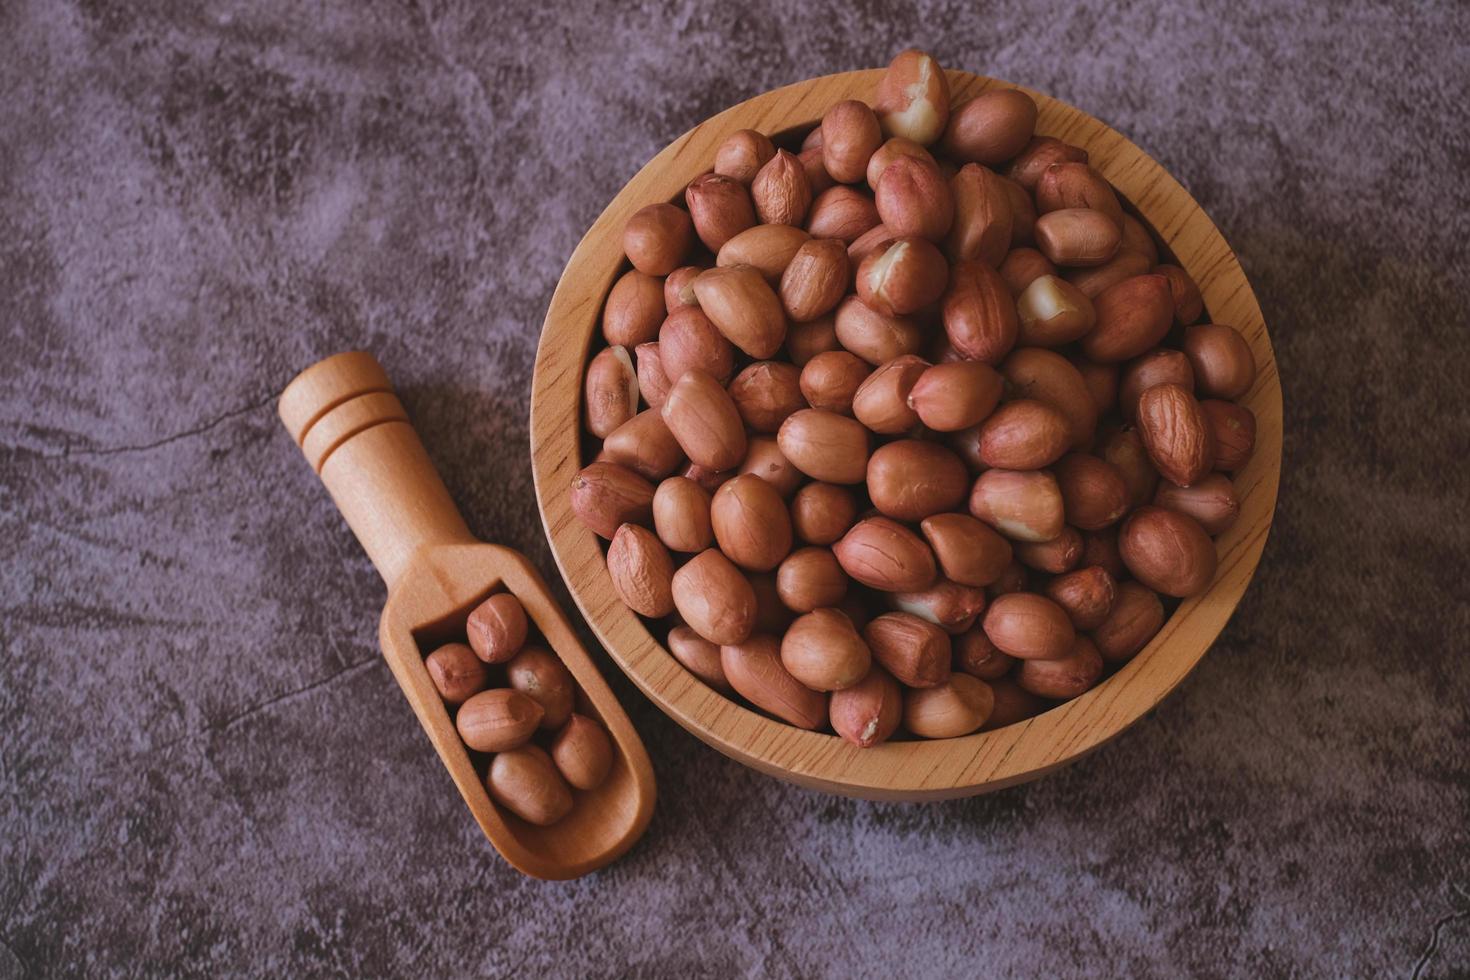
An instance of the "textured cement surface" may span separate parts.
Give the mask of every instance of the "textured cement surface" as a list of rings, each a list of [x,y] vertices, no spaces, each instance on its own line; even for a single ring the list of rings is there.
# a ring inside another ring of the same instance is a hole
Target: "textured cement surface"
[[[1470,968],[1470,556],[1466,320],[1470,18],[1461,4],[1080,3],[718,5],[446,2],[95,0],[74,4],[4,0],[0,14],[0,975],[215,975],[1466,976]],[[564,260],[602,206],[659,147],[715,110],[770,87],[831,71],[877,65],[911,41],[960,66],[1045,89],[1112,122],[1190,187],[1238,251],[1271,324],[1287,398],[1282,504],[1260,575],[1213,653],[1157,714],[1105,750],[1048,780],[978,800],[915,808],[829,799],[758,776],[704,748],[656,711],[598,654],[649,745],[662,790],[652,829],[632,854],[606,872],[571,884],[538,884],[509,871],[478,834],[374,648],[381,584],[274,417],[273,395],[317,356],[365,345],[381,354],[473,528],[553,569],[532,501],[526,430],[527,385],[540,321]]]

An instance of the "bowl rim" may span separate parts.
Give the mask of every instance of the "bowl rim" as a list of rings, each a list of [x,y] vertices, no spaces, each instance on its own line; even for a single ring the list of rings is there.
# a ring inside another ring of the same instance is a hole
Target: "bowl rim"
[[[755,96],[700,123],[660,151],[617,194],[575,248],[552,296],[535,359],[530,409],[530,440],[537,502],[554,558],[577,605],[611,657],[650,700],[688,731],[726,755],[767,774],[823,791],[872,799],[927,800],[969,796],[1030,780],[1080,758],[1114,738],[1153,708],[1195,668],[1233,613],[1258,566],[1274,513],[1279,484],[1282,435],[1282,397],[1275,359],[1259,305],[1237,260],[1219,230],[1184,188],[1153,158],[1095,117],[1048,95],[985,76],[947,69],[954,105],[991,89],[1021,89],[1038,102],[1037,132],[1087,148],[1092,165],[1108,178],[1199,285],[1212,321],[1232,324],[1244,334],[1257,361],[1257,379],[1242,401],[1257,416],[1257,448],[1247,467],[1232,476],[1242,505],[1237,523],[1216,541],[1220,568],[1208,592],[1181,603],[1146,648],[1101,684],[1080,696],[1014,725],[952,739],[892,742],[860,750],[835,735],[806,731],[766,717],[714,691],[681,666],[617,597],[597,538],[572,515],[568,488],[580,467],[582,376],[606,294],[626,266],[620,232],[628,216],[649,202],[674,200],[691,178],[709,169],[721,138],[745,127],[774,135],[814,125],[828,106],[843,99],[870,100],[882,68],[816,77]]]

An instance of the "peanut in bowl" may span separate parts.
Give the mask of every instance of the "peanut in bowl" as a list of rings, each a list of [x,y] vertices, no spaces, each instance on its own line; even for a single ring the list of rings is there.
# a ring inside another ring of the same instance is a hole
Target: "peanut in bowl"
[[[1281,449],[1281,393],[1263,317],[1233,253],[1200,207],[1155,161],[1106,125],[1057,100],[976,75],[947,71],[950,124],[887,98],[924,87],[887,83],[881,69],[818,78],[758,96],[702,123],[657,155],[621,191],[574,251],[550,304],[533,376],[530,435],[539,508],[568,589],[614,660],[661,709],[709,745],[756,769],[815,789],[872,799],[927,800],[973,795],[1031,779],[1093,750],[1135,722],[1187,676],[1225,625],[1258,564],[1276,501]],[[1087,153],[1065,186],[1024,189],[1005,236],[980,215],[998,210],[991,176],[941,163],[946,154],[1039,184],[1013,163],[1033,146],[985,114],[1022,104],[1022,95],[993,96],[960,112],[976,95],[1021,92],[1035,104],[1034,134]],[[675,382],[635,361],[636,329],[609,347],[604,313],[654,307],[651,284],[628,274],[631,253],[659,282],[658,360],[675,365]],[[1048,383],[1065,357],[1098,401],[1092,421]],[[939,161],[887,137],[896,130],[929,140]],[[876,100],[887,124],[877,140],[860,105]],[[833,185],[803,199],[800,181],[822,181],[814,157]],[[1254,451],[1230,437],[1254,417]],[[1152,637],[1136,652],[1126,633],[1142,624]],[[722,264],[699,273],[701,241]],[[640,395],[596,380],[635,377]],[[609,397],[584,400],[589,371]],[[687,202],[691,217],[645,206]],[[788,152],[772,156],[760,133]]]

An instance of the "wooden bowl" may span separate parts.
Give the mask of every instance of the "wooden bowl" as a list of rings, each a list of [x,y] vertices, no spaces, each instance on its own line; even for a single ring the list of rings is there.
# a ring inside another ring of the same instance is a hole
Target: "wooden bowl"
[[[1217,637],[1241,598],[1260,559],[1278,495],[1283,409],[1276,365],[1261,311],[1233,252],[1197,203],[1158,163],[1110,127],[1071,106],[1027,89],[1040,108],[1037,132],[1077,144],[1200,285],[1209,319],[1236,326],[1251,344],[1259,373],[1243,402],[1256,414],[1258,426],[1255,456],[1233,481],[1242,503],[1238,522],[1217,540],[1220,570],[1207,593],[1181,603],[1151,643],[1112,677],[1070,702],[1005,728],[954,739],[893,742],[863,751],[830,734],[805,731],[765,717],[711,690],[681,666],[615,594],[597,538],[572,515],[568,488],[581,465],[581,383],[605,296],[626,265],[620,237],[627,218],[640,207],[656,201],[681,200],[686,183],[711,167],[717,145],[728,133],[747,127],[775,136],[812,127],[831,104],[844,99],[871,100],[882,71],[872,69],[814,79],[760,95],[705,121],[664,149],[625,186],[583,238],[567,265],[550,304],[534,369],[530,419],[534,477],[540,509],[556,560],[578,605],[610,654],[646,695],[682,726],[716,749],[758,770],[814,789],[879,800],[933,800],[978,794],[1032,779],[1091,752],[1134,723],[1182,681]],[[991,88],[1018,86],[953,70],[947,74],[956,103]]]

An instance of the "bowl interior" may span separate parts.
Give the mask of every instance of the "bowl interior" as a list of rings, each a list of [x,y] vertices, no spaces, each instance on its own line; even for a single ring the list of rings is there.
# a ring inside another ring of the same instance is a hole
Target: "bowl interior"
[[[656,704],[685,728],[723,753],[764,772],[824,791],[875,799],[924,800],[972,795],[1031,779],[1103,745],[1151,709],[1193,669],[1233,613],[1259,561],[1276,502],[1281,448],[1281,397],[1274,357],[1260,309],[1237,261],[1216,227],[1177,181],[1145,153],[1106,125],[1071,106],[1027,89],[1040,108],[1037,132],[1087,148],[1092,163],[1200,287],[1209,319],[1237,327],[1250,343],[1259,369],[1256,382],[1241,402],[1256,414],[1258,430],[1255,455],[1234,478],[1242,509],[1237,523],[1216,541],[1220,568],[1209,592],[1179,604],[1152,642],[1119,671],[1082,696],[1013,726],[954,739],[898,741],[861,751],[831,734],[807,732],[767,718],[711,690],[681,666],[618,599],[608,576],[598,539],[571,514],[568,489],[581,465],[581,378],[598,332],[603,299],[625,266],[620,230],[631,213],[653,201],[678,200],[686,183],[710,168],[718,143],[732,131],[749,127],[776,137],[804,134],[829,106],[843,99],[869,100],[882,73],[875,69],[817,78],[763,94],[713,117],[669,145],[629,182],[594,224],[570,258],[548,310],[534,370],[531,406],[531,445],[538,503],[555,557],[574,598],[615,661]],[[1008,83],[954,71],[947,72],[955,103]]]

